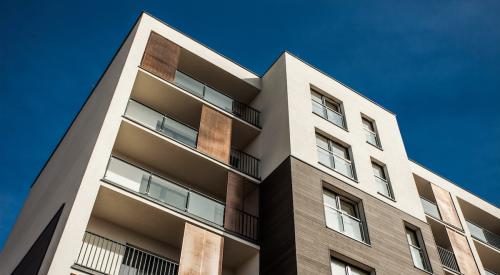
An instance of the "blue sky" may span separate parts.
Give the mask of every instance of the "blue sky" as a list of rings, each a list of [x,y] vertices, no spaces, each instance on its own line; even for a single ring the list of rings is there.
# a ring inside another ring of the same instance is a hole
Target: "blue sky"
[[[0,123],[2,127],[0,145],[0,248],[4,242],[21,208],[33,181],[141,11],[145,10],[176,28],[259,74],[263,73],[282,51],[287,50],[396,113],[408,153],[410,157],[496,205],[500,204],[500,48],[500,1],[492,0],[472,1],[297,1],[160,1],[57,1],[3,0],[0,4],[2,15],[0,19]]]

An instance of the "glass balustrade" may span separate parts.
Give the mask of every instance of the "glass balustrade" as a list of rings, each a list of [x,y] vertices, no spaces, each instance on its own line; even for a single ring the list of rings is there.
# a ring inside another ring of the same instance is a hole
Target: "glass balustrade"
[[[377,187],[377,191],[387,197],[392,198],[392,195],[390,187],[388,182],[385,180],[376,176],[374,176]]]
[[[342,233],[350,237],[360,241],[364,241],[363,238],[363,233],[362,224],[360,220],[356,218],[346,214],[334,208],[325,205],[326,226],[334,230]]]
[[[498,249],[500,249],[500,236],[469,221],[466,221],[467,224],[472,236],[477,239],[485,243],[493,246],[497,248]]]
[[[375,132],[369,131],[371,130],[364,128],[366,129],[364,129],[367,142],[377,147],[381,146],[380,145],[378,141],[377,134]]]
[[[439,210],[436,204],[422,197],[421,198],[421,203],[423,207],[425,213],[433,217],[441,220],[441,216],[440,215]]]
[[[221,92],[216,90],[193,78],[179,71],[176,71],[174,82],[175,85],[196,96],[203,99],[212,104],[238,117],[255,126],[260,127],[260,112],[250,107],[235,100]]]
[[[312,102],[313,112],[318,115],[326,119],[336,125],[345,129],[343,116],[342,114],[323,105],[313,100]]]
[[[340,157],[320,147],[317,147],[319,162],[324,165],[348,177],[353,178],[354,178],[354,175],[351,162],[350,161]]]

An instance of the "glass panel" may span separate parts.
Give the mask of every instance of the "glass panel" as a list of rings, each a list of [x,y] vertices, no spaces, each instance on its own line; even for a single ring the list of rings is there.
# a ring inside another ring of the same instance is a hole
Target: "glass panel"
[[[323,196],[324,204],[333,208],[337,209],[336,203],[336,199],[334,194],[330,192],[325,190],[323,194]]]
[[[341,145],[335,142],[331,142],[331,146],[330,150],[335,154],[345,159],[349,159],[348,150],[348,149]]]
[[[346,264],[338,260],[333,258],[331,262],[331,265],[332,275],[347,275],[346,270]]]
[[[476,238],[484,242],[487,242],[487,240],[483,230],[479,227],[467,221],[468,227],[471,232],[471,235]]]
[[[325,107],[320,103],[313,101],[312,100],[312,105],[313,111],[314,113],[320,115],[321,117],[325,117]]]
[[[313,101],[318,103],[322,104],[322,95],[314,91],[311,91],[311,96]]]
[[[387,182],[375,176],[375,181],[377,185],[377,191],[382,194],[388,197],[392,197],[391,192],[390,194],[389,186]]]
[[[351,270],[350,275],[367,275],[370,274],[366,272],[354,267],[350,267]]]
[[[189,196],[188,212],[198,216],[214,223],[222,226],[223,224],[224,209],[224,205],[193,192],[191,192]]]
[[[346,215],[342,215],[343,219],[344,229],[344,233],[349,236],[353,238],[361,241],[363,240],[362,236],[362,232],[361,223],[357,220],[353,218]]]
[[[439,219],[441,219],[437,205],[425,199],[421,198],[421,202],[425,213]]]
[[[365,129],[365,134],[367,142],[373,145],[378,146],[378,142],[377,139],[376,134]]]
[[[318,159],[320,163],[324,165],[333,169],[335,168],[335,166],[334,159],[332,154],[328,152],[323,149],[319,148],[317,148],[318,154]]]
[[[328,100],[325,100],[325,106],[332,110],[338,112],[339,114],[340,110],[339,106],[338,104]]]
[[[382,179],[386,179],[384,171],[384,168],[382,166],[372,162],[372,167],[374,175]]]
[[[176,85],[183,88],[189,92],[199,97],[203,97],[203,93],[204,85],[201,83],[182,73],[178,71],[176,71],[175,77],[174,81]]]
[[[343,118],[343,116],[338,113],[333,111],[329,109],[327,109],[327,119],[331,122],[338,126],[343,127],[344,127]]]
[[[370,130],[370,131],[374,132],[374,130],[373,123],[370,121],[364,118],[362,118],[363,127],[366,129]]]
[[[233,99],[232,99],[217,91],[207,86],[206,88],[205,86],[205,94],[204,98],[209,102],[229,112],[232,112],[233,108]]]
[[[342,174],[347,176],[351,178],[353,177],[352,169],[351,168],[351,164],[344,160],[338,157],[334,157],[335,165],[335,170]]]
[[[318,134],[316,134],[316,142],[317,146],[318,146],[328,151],[329,149],[328,143],[328,139]]]
[[[346,213],[352,216],[357,217],[356,210],[355,211],[355,206],[341,199],[340,202],[341,211],[344,213]]]
[[[408,228],[406,228],[406,232],[407,240],[409,244],[414,246],[416,247],[420,247],[418,241],[417,237],[416,232]]]
[[[145,106],[134,101],[129,101],[125,114],[128,117],[144,125],[145,126],[155,130],[161,130],[161,127],[163,119],[163,115]]]
[[[152,177],[148,193],[149,196],[158,200],[164,203],[175,207],[182,210],[186,209],[187,202],[188,190],[156,176],[152,176]]]
[[[165,117],[165,120],[162,131],[164,133],[168,136],[185,144],[192,147],[196,147],[197,131],[187,126],[172,119]]]
[[[421,269],[425,269],[422,252],[421,251],[420,249],[413,246],[410,246],[410,249],[412,257],[413,262],[415,266]]]
[[[342,232],[342,225],[341,214],[336,210],[332,209],[327,206],[325,206],[325,211],[326,225],[329,229],[330,228],[339,232]]]
[[[133,191],[137,192],[144,191],[147,185],[150,174],[147,172],[134,166],[122,161],[115,158],[111,158],[105,175],[105,179],[122,186]]]

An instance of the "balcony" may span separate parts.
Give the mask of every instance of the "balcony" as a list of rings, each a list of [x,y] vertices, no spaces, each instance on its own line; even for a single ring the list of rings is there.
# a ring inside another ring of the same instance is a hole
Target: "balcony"
[[[424,211],[424,213],[433,217],[439,220],[441,220],[441,218],[438,207],[437,206],[435,203],[423,197],[420,197],[421,203],[423,207]]]
[[[466,221],[467,224],[472,236],[473,237],[478,240],[484,243],[492,246],[500,250],[500,236],[496,235],[496,234],[481,227],[469,221]]]
[[[225,204],[217,199],[213,198],[158,175],[152,172],[137,166],[115,157],[111,157],[104,177],[104,181],[121,187],[136,194],[181,213],[184,213],[201,221],[216,227],[225,228]],[[255,242],[258,240],[258,217],[236,209],[231,209],[231,215],[237,215],[230,227],[225,229],[232,233]]]
[[[443,266],[457,273],[461,273],[455,256],[453,252],[444,248],[437,246],[437,247],[441,262]]]
[[[198,131],[192,127],[184,123],[180,122],[157,111],[133,100],[129,100],[125,113],[125,117],[162,135],[181,143],[196,150]],[[259,178],[259,159],[258,159],[235,148],[231,148],[230,157],[230,165],[234,168],[246,174],[255,178]]]
[[[90,274],[96,273],[110,275],[128,274],[155,275],[176,275],[178,272],[178,263],[174,261],[151,253],[136,247],[109,239],[90,232],[86,232],[83,239],[77,259],[76,259],[74,267]]]
[[[257,127],[260,127],[260,112],[242,103],[237,101],[221,92],[216,90],[186,74],[179,71],[176,71],[174,82],[175,85],[196,96],[228,112]]]
[[[332,109],[313,100],[312,99],[312,103],[313,113],[314,113],[326,119],[336,125],[342,128],[345,128],[344,118],[342,114]]]
[[[354,173],[351,161],[341,157],[325,149],[318,146],[317,148],[319,161],[322,164],[348,177],[354,179]]]

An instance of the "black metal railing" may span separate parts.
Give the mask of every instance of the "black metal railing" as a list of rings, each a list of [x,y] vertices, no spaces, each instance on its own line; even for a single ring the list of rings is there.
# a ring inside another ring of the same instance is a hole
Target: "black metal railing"
[[[460,274],[460,270],[457,261],[453,252],[444,248],[437,246],[437,247],[441,262],[444,266]]]
[[[104,176],[104,180],[112,184],[117,185],[140,195],[150,200],[182,213],[187,213],[204,221],[211,225],[215,225],[254,241],[258,241],[258,218],[247,213],[243,212],[235,214],[230,213],[229,215],[237,215],[238,223],[230,227],[225,226],[226,210],[225,203],[168,179],[153,173],[143,168],[116,157],[112,156],[109,161],[106,172]]]
[[[126,274],[143,275],[176,275],[178,271],[178,263],[135,247],[117,242],[90,232],[85,232],[83,240],[77,260],[75,262],[75,266],[79,267],[103,274],[110,275]]]
[[[500,249],[500,236],[470,221],[466,220],[466,222],[470,231],[472,236],[477,239],[498,249]]]
[[[260,127],[260,112],[249,106],[237,101],[229,96],[207,85],[180,71],[176,71],[174,82],[175,85],[196,96],[205,100],[226,111],[231,113],[245,121],[255,126]]]
[[[226,212],[227,214],[225,218],[225,228],[237,234],[253,241],[258,241],[259,238],[258,217],[238,209],[230,207],[226,207]]]
[[[248,154],[233,148],[231,148],[230,157],[230,165],[240,171],[246,174],[256,178],[259,178],[259,159],[256,158]]]

